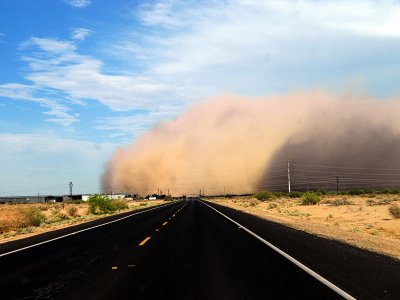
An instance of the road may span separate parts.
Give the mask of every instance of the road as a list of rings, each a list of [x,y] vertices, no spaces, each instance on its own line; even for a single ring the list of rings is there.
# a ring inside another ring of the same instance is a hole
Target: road
[[[116,216],[60,231],[5,244],[0,246],[0,283],[1,299],[342,299],[337,290],[342,291],[360,299],[400,299],[400,289],[397,284],[400,277],[400,262],[391,258],[314,236],[223,207],[198,200],[176,202],[143,211],[138,214],[124,214],[121,221]],[[260,239],[270,242],[298,261],[320,274],[327,283],[322,283],[272,248]],[[222,213],[241,224],[236,224],[224,217]]]

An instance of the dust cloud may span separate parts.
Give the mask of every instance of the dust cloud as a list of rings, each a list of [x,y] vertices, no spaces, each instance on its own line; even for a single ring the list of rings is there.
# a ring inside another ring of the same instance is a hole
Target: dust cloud
[[[102,177],[103,192],[124,192],[145,195],[153,193],[169,193],[173,195],[192,194],[245,194],[264,189],[287,191],[287,159],[291,162],[292,190],[317,189],[321,188],[332,189],[337,185],[336,176],[339,176],[341,188],[360,187],[390,187],[400,181],[400,102],[396,100],[382,100],[348,94],[337,95],[317,90],[258,98],[246,98],[235,96],[216,97],[195,105],[174,120],[162,123],[143,135],[128,147],[115,152]]]

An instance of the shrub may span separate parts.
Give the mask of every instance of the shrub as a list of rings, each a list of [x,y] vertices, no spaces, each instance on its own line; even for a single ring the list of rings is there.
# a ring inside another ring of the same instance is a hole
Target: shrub
[[[285,197],[288,195],[284,192],[275,192],[274,195],[276,198],[280,198]]]
[[[318,204],[321,200],[321,196],[316,193],[310,192],[306,192],[308,193],[304,193],[302,197],[302,205],[313,205]]]
[[[273,202],[268,204],[268,209],[273,209],[277,207],[279,205],[277,203]]]
[[[400,206],[396,204],[394,204],[389,207],[389,212],[394,218],[399,219],[400,217]]]
[[[271,200],[274,196],[272,192],[268,191],[261,191],[256,193],[255,192],[254,197],[257,199],[261,201]]]
[[[165,201],[173,201],[174,200],[172,196],[171,195],[167,195],[164,200]]]
[[[69,206],[67,209],[68,216],[69,214],[72,217],[76,217],[78,216],[77,211],[78,213],[78,210],[76,206]]]
[[[294,192],[290,192],[289,195],[290,198],[301,198],[303,194],[302,192],[298,192],[292,191]]]
[[[113,205],[111,204],[111,200],[107,197],[108,196],[95,194],[95,195],[90,196],[88,200],[89,205],[88,212],[92,214],[103,214],[110,213],[114,211]]]
[[[360,189],[355,189],[348,191],[347,194],[350,195],[360,195],[364,194],[364,191]]]
[[[129,208],[127,200],[119,199],[117,200],[115,200],[111,201],[112,206],[114,211],[118,211],[122,210],[127,209]]]
[[[341,199],[336,199],[326,202],[330,205],[335,206],[347,205],[351,205],[354,203],[350,201],[345,198],[339,198]]]
[[[21,216],[22,217],[20,222],[19,227],[25,227],[36,226],[34,227],[40,226],[41,223],[45,221],[46,218],[44,214],[36,207],[25,207],[19,209],[19,212]]]

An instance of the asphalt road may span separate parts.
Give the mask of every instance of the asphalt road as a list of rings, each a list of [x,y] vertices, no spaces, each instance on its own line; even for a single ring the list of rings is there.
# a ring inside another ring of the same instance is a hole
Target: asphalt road
[[[359,299],[399,299],[400,261],[320,238],[226,208],[212,204],[216,209],[243,225],[235,224],[199,200],[178,202],[130,216],[125,214],[125,219],[117,221],[117,217],[78,226],[61,231],[6,244],[0,246],[0,299],[342,299],[336,291],[322,283],[247,231],[248,229],[281,249],[322,276],[336,287]],[[1,255],[41,242],[46,243],[5,255]],[[44,242],[66,234],[71,235],[49,242]],[[115,222],[102,226],[100,224],[114,220]],[[78,230],[86,230],[75,234],[70,233]],[[100,226],[88,230],[93,225]]]

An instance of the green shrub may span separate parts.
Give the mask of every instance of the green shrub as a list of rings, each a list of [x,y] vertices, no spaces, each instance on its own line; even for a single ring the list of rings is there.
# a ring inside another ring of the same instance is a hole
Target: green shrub
[[[400,206],[396,204],[394,204],[390,206],[389,209],[390,214],[395,218],[398,219],[400,218]]]
[[[112,213],[114,210],[112,203],[111,205],[111,200],[107,197],[108,196],[95,194],[95,195],[90,196],[88,200],[89,207],[88,209],[89,213],[94,214],[103,214]]]
[[[346,194],[351,195],[360,195],[364,194],[364,190],[360,189],[354,189],[346,192],[348,193]]]
[[[302,197],[302,205],[313,205],[318,204],[321,200],[321,196],[316,193],[310,192],[306,192],[308,193],[304,193]]]
[[[274,197],[273,193],[269,191],[260,191],[256,193],[255,192],[254,197],[257,199],[261,201],[265,201],[270,200]]]
[[[289,197],[292,198],[301,198],[303,194],[302,192],[297,192],[293,191],[289,193]]]
[[[274,195],[276,198],[280,198],[285,197],[288,195],[284,192],[275,192]]]
[[[39,208],[35,207],[25,207],[19,209],[19,212],[22,218],[19,227],[25,227],[36,226],[34,227],[40,226],[41,223],[45,221],[46,217],[45,216],[40,210]]]

